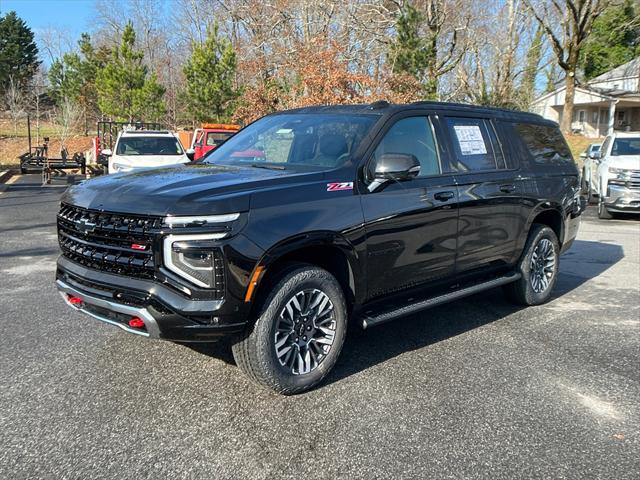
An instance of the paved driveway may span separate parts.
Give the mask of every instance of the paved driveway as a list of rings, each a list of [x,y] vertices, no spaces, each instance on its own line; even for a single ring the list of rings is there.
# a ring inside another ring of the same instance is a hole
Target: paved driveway
[[[166,342],[146,341],[68,310],[56,292],[53,283],[56,256],[55,215],[62,188],[39,188],[37,176],[26,176],[0,195],[0,478],[172,478],[509,478],[640,478],[640,222],[635,219],[600,221],[587,211],[576,245],[561,260],[561,274],[554,300],[544,306],[520,310],[504,301],[499,289],[360,333],[352,332],[336,368],[326,383],[310,393],[287,399],[256,388],[241,375],[224,347],[192,348]]]

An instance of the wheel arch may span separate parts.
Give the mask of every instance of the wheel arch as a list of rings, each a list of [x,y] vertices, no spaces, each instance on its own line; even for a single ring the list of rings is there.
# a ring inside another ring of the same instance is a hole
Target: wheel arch
[[[529,219],[528,225],[526,230],[528,234],[534,224],[542,224],[547,226],[553,230],[557,237],[561,247],[564,240],[564,234],[565,228],[563,215],[559,207],[541,207],[533,212],[532,213]]]
[[[303,264],[315,265],[328,271],[337,279],[341,286],[350,312],[355,304],[360,301],[361,297],[364,293],[364,278],[360,260],[355,247],[343,236],[334,232],[325,232],[321,231],[297,235],[279,242],[265,252],[253,271],[252,278],[258,270],[260,272],[256,278],[251,280],[255,282],[251,300],[255,304],[268,293],[270,287],[291,266]]]

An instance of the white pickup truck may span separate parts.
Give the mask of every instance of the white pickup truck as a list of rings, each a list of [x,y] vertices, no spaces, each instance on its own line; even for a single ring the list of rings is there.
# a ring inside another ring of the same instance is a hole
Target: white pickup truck
[[[598,163],[593,180],[593,184],[589,186],[598,194],[598,217],[604,219],[610,219],[617,213],[640,213],[640,132],[616,132],[606,137],[602,145],[600,152],[595,154],[595,159]]]

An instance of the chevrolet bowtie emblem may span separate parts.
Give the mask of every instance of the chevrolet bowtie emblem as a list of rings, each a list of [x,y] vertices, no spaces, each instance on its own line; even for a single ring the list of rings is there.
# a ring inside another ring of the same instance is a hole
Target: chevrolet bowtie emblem
[[[91,222],[84,219],[83,219],[76,222],[76,225],[79,231],[86,234],[86,233],[90,233],[94,231],[96,226],[96,224]]]

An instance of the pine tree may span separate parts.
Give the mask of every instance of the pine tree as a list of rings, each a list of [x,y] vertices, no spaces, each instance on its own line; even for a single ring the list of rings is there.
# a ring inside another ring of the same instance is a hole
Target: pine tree
[[[640,14],[640,8],[631,0],[626,0],[623,4],[610,6],[599,18],[594,21],[592,32],[581,53],[581,63],[587,81],[631,60],[640,54],[640,23],[637,18]]]
[[[217,25],[208,31],[204,44],[192,43],[192,54],[183,69],[186,82],[184,96],[187,109],[193,120],[197,122],[218,121],[228,121],[233,113],[235,106],[235,101],[240,93],[234,86],[234,80],[236,69],[236,57],[235,52],[230,42],[219,37]]]
[[[10,80],[21,88],[25,87],[35,74],[40,63],[38,59],[38,52],[33,33],[23,20],[18,17],[13,10],[0,18],[0,93],[6,89]]]
[[[74,105],[80,108],[85,119],[85,128],[89,118],[96,118],[99,114],[96,86],[96,78],[98,70],[104,66],[110,53],[108,49],[104,47],[96,51],[92,45],[90,35],[82,33],[78,45],[78,52],[65,53],[61,59],[56,59],[52,64],[48,72],[49,86],[49,94],[55,101],[58,107]]]
[[[392,70],[395,74],[407,74],[414,78],[424,86],[426,98],[435,98],[437,91],[437,79],[426,76],[429,66],[435,59],[437,54],[435,37],[428,37],[421,35],[420,29],[425,21],[424,15],[411,3],[404,3],[396,24],[397,35],[391,46]]]
[[[535,95],[535,84],[541,58],[542,54],[544,31],[541,27],[538,27],[535,33],[531,44],[527,52],[522,80],[520,87],[520,92],[521,106],[528,109]]]
[[[135,48],[135,32],[130,21],[124,28],[120,46],[115,48],[104,67],[99,69],[96,76],[96,88],[98,99],[98,105],[101,111],[114,119],[126,121],[147,120],[158,120],[166,111],[163,99],[165,90],[158,82],[155,74],[149,75],[147,67],[143,63],[143,53]]]
[[[56,59],[51,65],[48,75],[50,87],[49,92],[52,98],[59,104],[65,99],[77,102],[80,97],[80,91],[84,80],[82,75],[81,68],[82,58],[76,53],[65,53],[62,59]]]

